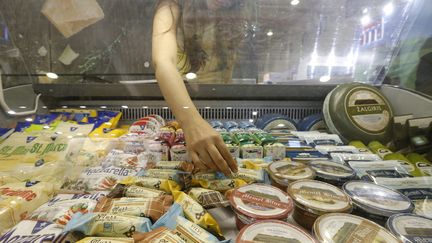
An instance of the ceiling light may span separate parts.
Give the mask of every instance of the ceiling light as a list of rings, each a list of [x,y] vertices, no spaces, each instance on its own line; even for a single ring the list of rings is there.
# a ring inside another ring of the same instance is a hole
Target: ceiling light
[[[170,109],[167,107],[162,107],[162,109]]]
[[[141,108],[145,109],[148,109],[148,106],[144,106]]]
[[[257,111],[253,111],[252,114],[254,116],[255,116],[259,113]]]
[[[232,107],[226,107],[226,109],[232,109]]]
[[[321,82],[326,82],[330,81],[331,77],[327,75],[325,76],[321,76],[319,80]]]
[[[44,109],[45,109],[49,108],[46,106],[41,107]]]
[[[67,106],[62,106],[63,109],[64,107],[64,109],[69,107]]]
[[[362,12],[363,14],[367,14],[368,12],[368,8],[364,8]]]
[[[184,76],[186,76],[186,79],[191,80],[196,79],[197,78],[197,74],[193,73],[188,73]]]
[[[361,18],[361,23],[363,26],[367,26],[369,23],[370,25],[371,19],[369,15],[366,15]]]
[[[30,118],[26,118],[25,121],[30,122],[34,121],[33,120],[33,119],[29,117]]]
[[[394,7],[392,3],[391,2],[387,4],[383,7],[383,9],[384,15],[387,16],[391,15],[393,13],[394,9]]]
[[[46,75],[48,78],[53,79],[58,79],[59,76],[55,73],[51,72],[47,72]]]
[[[274,34],[272,30],[270,30],[267,32],[267,36],[273,36],[273,34]]]
[[[87,107],[83,105],[82,105],[78,107],[84,109]]]
[[[255,121],[253,119],[249,119],[249,122],[253,123]]]
[[[17,113],[16,112],[12,110],[10,110],[6,113],[13,115]]]
[[[212,108],[208,106],[206,107],[205,108],[205,109],[209,109]]]
[[[101,109],[106,109],[108,107],[106,106],[100,106]]]
[[[20,109],[26,109],[28,107],[24,106],[19,106]]]
[[[301,2],[298,0],[293,0],[289,3],[294,6],[299,4]]]
[[[128,106],[126,105],[122,105],[121,108],[126,109],[128,109]]]

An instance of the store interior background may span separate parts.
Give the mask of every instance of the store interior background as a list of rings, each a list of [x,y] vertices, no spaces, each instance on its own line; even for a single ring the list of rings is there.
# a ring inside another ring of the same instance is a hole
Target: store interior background
[[[413,89],[432,95],[432,86],[429,78],[431,73],[432,31],[428,24],[432,18],[432,2],[416,0],[296,0],[247,0],[248,14],[244,29],[244,38],[238,51],[238,58],[234,71],[232,84],[313,84],[321,83],[334,84],[357,81],[373,84],[387,83]],[[40,11],[44,3],[44,0],[1,0],[0,5],[0,64],[4,77],[3,83],[4,87],[33,83],[116,83],[124,81],[154,80],[154,74],[151,64],[151,27],[156,0],[130,0],[126,1],[110,0],[98,1],[105,15],[103,19],[68,38],[63,37]],[[57,60],[68,45],[80,56],[69,65],[65,65]],[[48,71],[59,75],[59,79],[51,79],[44,77]],[[94,64],[86,65],[86,59],[97,57]]]

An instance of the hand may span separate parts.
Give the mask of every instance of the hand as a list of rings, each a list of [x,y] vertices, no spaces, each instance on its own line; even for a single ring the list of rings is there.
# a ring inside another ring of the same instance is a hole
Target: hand
[[[188,152],[195,166],[202,171],[214,170],[223,172],[227,176],[231,176],[233,171],[235,173],[238,171],[236,162],[231,155],[228,150],[219,133],[214,130],[206,121],[201,118],[194,119],[194,122],[190,122],[182,126],[184,131]]]

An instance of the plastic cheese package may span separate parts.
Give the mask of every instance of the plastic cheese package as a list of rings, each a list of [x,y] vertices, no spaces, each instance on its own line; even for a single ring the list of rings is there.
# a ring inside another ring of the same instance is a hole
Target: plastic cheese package
[[[333,161],[337,162],[342,164],[347,163],[350,161],[380,161],[381,159],[378,155],[374,154],[360,153],[331,153],[331,157]]]
[[[42,135],[36,135],[36,136],[18,133],[14,133],[0,145],[0,171],[9,170],[19,164],[34,164],[39,161],[50,162],[57,162],[65,160],[68,150],[68,138],[50,133]]]
[[[196,188],[192,188],[188,191],[188,195],[200,204],[205,208],[207,209],[221,207],[225,207],[229,206],[229,202],[227,198],[218,191],[195,187]]]
[[[290,151],[287,151],[286,156],[287,157],[291,158],[294,161],[299,161],[304,162],[316,160],[324,160],[328,159],[328,156],[319,152],[315,150],[303,151],[305,150],[294,150]]]
[[[8,183],[12,183],[30,181],[39,181],[52,183],[55,187],[56,190],[60,188],[65,178],[67,173],[71,168],[70,163],[62,162],[54,162],[44,163],[42,159],[34,164],[20,164],[11,170],[4,170],[0,172],[0,185]]]
[[[150,219],[142,217],[138,217],[118,215],[111,214],[105,213],[88,213],[86,214],[76,213],[68,223],[64,229],[65,232],[80,232],[88,236],[118,237],[131,237],[136,232],[150,232],[151,223]]]
[[[270,157],[275,161],[281,160],[285,158],[286,152],[286,146],[280,143],[271,143],[273,144],[268,144],[264,145],[263,150],[264,148],[264,156],[266,157]]]
[[[111,166],[121,167],[131,169],[135,171],[139,171],[140,170],[146,166],[147,161],[138,158],[142,158],[132,153],[126,153],[120,150],[113,149],[115,150],[111,150],[108,154],[103,160],[101,164],[104,168]]]
[[[303,135],[303,137],[307,144],[312,145],[310,146],[323,145],[331,145],[338,146],[343,145],[343,143],[339,136],[335,134],[317,133],[313,133],[311,134],[307,134]]]
[[[30,213],[49,200],[54,192],[54,187],[50,183],[40,182],[21,182],[19,183],[13,183],[0,186],[0,234],[13,226],[21,220],[27,217]]]
[[[244,180],[240,179],[217,179],[215,180],[200,180],[199,182],[201,186],[202,187],[207,189],[214,190],[222,192],[224,192],[234,188],[238,188],[239,187],[247,184]]]
[[[132,185],[127,186],[127,185],[122,184],[118,183],[114,188],[108,195],[107,197],[110,198],[133,197],[131,198],[153,198],[162,196],[166,194],[164,191],[143,187]]]
[[[147,161],[150,162],[167,161],[169,158],[169,147],[167,143],[163,143],[160,141],[149,141],[147,145],[148,150],[144,153],[142,153],[142,155],[147,157]]]
[[[162,169],[175,170],[179,170],[185,172],[192,172],[194,168],[194,167],[193,163],[185,161],[158,161],[160,162],[148,163],[147,165],[147,169]]]
[[[42,243],[51,242],[60,243],[64,243],[77,242],[77,237],[70,233],[63,232],[63,228],[60,227],[56,224],[44,221],[23,220],[14,227],[8,230],[7,232],[0,236],[0,242],[4,243],[9,242],[23,242]]]
[[[315,149],[321,153],[326,154],[339,153],[350,153],[354,154],[355,153],[359,153],[359,151],[356,147],[352,146],[342,146],[324,145],[317,145],[316,147],[315,145]]]
[[[142,170],[136,175],[139,176],[151,177],[156,178],[174,180],[177,184],[182,185],[183,188],[188,187],[191,183],[191,179],[192,177],[190,172],[184,172],[179,170],[165,169],[149,169],[145,170]]]
[[[268,177],[266,179],[266,174],[264,170],[263,169],[257,170],[251,169],[239,168],[237,173],[233,173],[233,178],[240,179],[241,179],[247,183],[256,182],[260,183],[269,182]]]
[[[87,237],[76,242],[79,243],[134,243],[134,239],[130,238],[122,238],[104,237]]]
[[[79,192],[100,191],[109,190],[113,188],[118,182],[127,177],[135,174],[136,173],[132,170],[124,168],[111,166],[106,168],[99,167],[91,167],[87,168],[82,172],[78,178],[67,178],[61,189],[65,191]]]
[[[102,138],[98,139],[84,138],[78,138],[70,141],[80,146],[69,152],[68,157],[70,161],[74,163],[74,165],[81,166],[96,166],[100,165],[101,161],[106,157],[109,152],[118,146],[119,142],[117,139],[106,139]]]
[[[252,137],[255,141],[258,144],[263,146],[269,144],[275,143],[276,141],[276,140],[272,135],[268,133],[263,131],[257,130],[252,133]]]
[[[161,227],[146,233],[140,233],[134,234],[134,242],[139,243],[157,243],[161,242],[168,243],[185,243],[185,241],[177,235],[171,230],[165,227]]]
[[[136,177],[129,177],[120,182],[121,183],[127,185],[133,185],[150,188],[160,190],[170,194],[175,191],[179,191],[183,188],[173,180],[157,178],[147,177],[140,177],[134,176]]]
[[[172,204],[173,200],[172,196],[166,196],[168,195],[155,198],[127,198],[127,197],[112,199],[106,197],[101,199],[98,203],[96,207],[95,212],[104,212],[112,214],[128,216],[145,217],[150,218],[154,222],[160,218],[169,208]]]
[[[220,178],[219,177],[218,173],[214,172],[197,172],[199,173],[192,174],[192,177],[191,186],[201,186],[200,183],[201,181],[205,181],[214,180],[218,178]]]
[[[129,128],[129,133],[134,133],[151,138],[155,137],[157,135],[158,125],[157,123],[151,120],[141,120],[134,122]]]
[[[141,153],[145,151],[149,140],[143,136],[141,136],[138,134],[129,133],[120,137],[119,140],[118,148],[126,153],[130,153],[137,154]]]
[[[53,131],[58,134],[61,134],[69,136],[86,136],[93,130],[94,124],[81,124],[83,125],[67,122],[60,122]]]
[[[250,159],[263,158],[263,147],[259,145],[251,144],[245,144],[240,146],[240,153],[242,158],[246,159]]]
[[[375,181],[375,179],[379,177],[394,178],[398,178],[409,177],[409,172],[397,161],[381,161],[367,162],[361,161],[359,162],[355,161],[351,161],[348,163],[353,170],[354,170],[359,178],[363,180],[371,181]]]
[[[200,226],[204,229],[210,232],[215,235],[222,236],[222,234],[219,226],[215,219],[197,202],[185,193],[180,191],[175,191],[177,192],[173,192],[173,195],[177,204],[181,205],[184,215],[190,220],[194,223]]]
[[[98,200],[107,194],[106,192],[99,192],[92,194],[59,194],[38,208],[26,218],[33,220],[40,220],[44,221],[53,222],[60,225],[66,225],[75,213],[79,212],[83,214],[93,211],[97,204]]]
[[[237,159],[238,164],[240,168],[244,168],[249,169],[259,170],[267,168],[268,166],[272,161],[270,158],[266,157],[267,158],[259,159]]]
[[[182,161],[190,161],[187,149],[185,144],[183,143],[177,143],[179,144],[174,144],[170,149],[170,156],[171,160],[177,161],[181,160]]]
[[[209,242],[220,243],[227,243],[231,241],[227,240],[219,241],[215,236],[211,234],[201,227],[194,223],[189,221],[184,218],[184,213],[181,205],[177,203],[174,203],[170,210],[155,223],[152,227],[153,231],[158,232],[169,232],[173,233],[178,236],[183,240],[179,242],[190,242],[205,243]],[[146,234],[137,234],[133,236],[137,240],[142,239]],[[171,243],[175,243],[178,241],[167,241]],[[143,243],[148,241],[138,241]]]
[[[414,213],[425,217],[432,218],[432,181],[432,177],[416,177],[412,178],[376,178],[375,181],[376,184],[388,187],[397,190],[403,194],[411,199],[415,206]]]
[[[163,141],[169,144],[173,144],[175,139],[176,134],[176,130],[172,127],[168,126],[164,126],[159,129],[159,133],[158,136],[159,140]]]

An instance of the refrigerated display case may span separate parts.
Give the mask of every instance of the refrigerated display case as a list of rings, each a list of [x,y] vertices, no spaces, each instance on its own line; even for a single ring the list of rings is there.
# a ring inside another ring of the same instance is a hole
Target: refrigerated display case
[[[188,242],[185,237],[200,242],[218,242],[226,239],[235,242],[271,242],[289,240],[296,242],[351,242],[358,238],[364,242],[415,242],[413,237],[430,240],[432,229],[432,83],[430,79],[431,32],[428,24],[431,19],[432,2],[421,0],[295,0],[177,1],[183,14],[178,38],[197,37],[199,43],[193,50],[203,47],[207,67],[182,73],[183,81],[199,113],[219,132],[241,170],[229,178],[219,173],[196,174],[187,152],[187,139],[160,91],[152,61],[152,24],[158,1],[83,0],[2,0],[0,4],[0,220],[0,241],[38,237],[54,242],[76,242],[86,237],[112,237],[111,242],[136,242],[166,237],[171,242]],[[369,230],[377,234],[359,235],[360,230]]]

